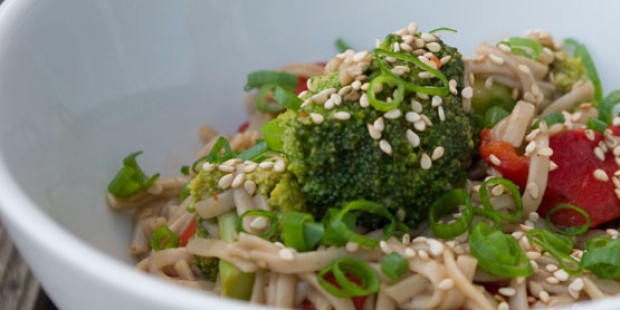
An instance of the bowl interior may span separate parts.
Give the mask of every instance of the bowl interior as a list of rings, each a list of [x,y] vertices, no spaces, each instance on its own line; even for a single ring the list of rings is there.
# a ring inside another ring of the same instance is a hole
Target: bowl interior
[[[145,152],[138,159],[146,173],[176,174],[181,165],[191,163],[200,144],[196,128],[206,124],[230,133],[245,120],[243,87],[247,73],[259,69],[271,69],[287,63],[325,61],[335,54],[334,40],[341,37],[357,50],[374,48],[374,39],[416,20],[424,31],[439,27],[458,28],[459,34],[444,34],[445,40],[470,56],[483,39],[491,42],[535,28],[549,29],[558,38],[570,36],[587,43],[596,63],[606,92],[619,84],[620,63],[614,59],[620,43],[605,33],[617,27],[613,12],[619,7],[609,2],[607,9],[576,1],[552,2],[522,1],[507,3],[472,1],[422,3],[410,1],[364,2],[319,0],[311,3],[283,1],[255,2],[217,1],[34,1],[18,16],[10,15],[14,2],[9,1],[0,11],[0,18],[12,18],[0,41],[0,158],[9,169],[10,176],[37,206],[65,229],[102,253],[133,264],[127,252],[131,228],[130,218],[123,213],[109,211],[103,200],[106,185],[120,167],[123,156],[139,149]],[[560,4],[565,10],[557,15]],[[19,208],[4,204],[3,208]]]

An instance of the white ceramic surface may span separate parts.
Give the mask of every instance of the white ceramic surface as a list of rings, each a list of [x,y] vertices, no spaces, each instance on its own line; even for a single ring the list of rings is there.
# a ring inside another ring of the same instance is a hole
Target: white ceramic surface
[[[138,159],[147,172],[175,173],[181,165],[192,161],[192,155],[200,145],[195,131],[203,123],[231,132],[244,119],[242,99],[246,73],[258,69],[267,69],[291,62],[327,60],[335,51],[332,43],[339,36],[359,49],[372,47],[375,39],[414,20],[424,29],[446,26],[458,29],[459,35],[446,34],[444,38],[470,56],[483,39],[492,41],[533,28],[548,28],[558,37],[572,36],[586,43],[590,48],[607,91],[620,86],[620,63],[615,60],[620,43],[617,38],[619,4],[611,1],[406,1],[202,1],[136,0],[132,1],[6,0],[0,9],[0,215],[21,252],[53,300],[63,309],[248,309],[246,305],[171,285],[134,271],[127,250],[131,223],[127,216],[107,210],[103,200],[104,188],[128,153],[141,149],[145,153]],[[620,309],[620,298],[603,300],[589,309]]]

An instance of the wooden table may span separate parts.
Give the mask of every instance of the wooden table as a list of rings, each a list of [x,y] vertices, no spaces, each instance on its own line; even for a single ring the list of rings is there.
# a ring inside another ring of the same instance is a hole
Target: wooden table
[[[34,277],[26,264],[22,259],[10,239],[9,235],[0,222],[0,309],[5,310],[52,310],[57,309],[52,303],[40,286],[38,281]]]

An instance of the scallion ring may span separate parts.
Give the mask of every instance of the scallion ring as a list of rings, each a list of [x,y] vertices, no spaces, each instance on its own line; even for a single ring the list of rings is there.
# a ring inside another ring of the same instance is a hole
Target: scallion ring
[[[306,226],[307,223],[314,223],[314,218],[310,215],[311,214],[293,211],[289,211],[282,217],[282,238],[283,242],[286,247],[295,248],[297,251],[302,252],[311,250],[318,242],[316,234],[323,234],[322,225],[320,229],[315,226]],[[312,235],[307,238],[306,236],[307,232]],[[306,240],[310,238],[310,243]],[[318,237],[319,241],[320,237]]]
[[[583,268],[592,271],[598,278],[605,279],[616,279],[620,278],[620,239],[614,239],[604,236],[597,236],[589,240],[586,244],[586,250],[581,260]]]
[[[495,177],[488,180],[482,183],[480,189],[480,196],[481,202],[485,209],[492,213],[496,213],[499,218],[512,222],[519,220],[523,214],[523,207],[522,198],[518,187],[511,181],[507,179]],[[501,185],[511,193],[513,197],[515,205],[515,214],[507,214],[499,211],[494,208],[490,201],[488,194],[488,190],[487,186],[490,184],[494,184]]]
[[[620,101],[620,90],[614,90],[607,95],[599,104],[597,108],[599,112],[599,119],[606,123],[608,125],[612,124],[614,116],[614,108]]]
[[[570,236],[575,235],[583,234],[587,232],[590,225],[591,221],[590,217],[588,213],[582,209],[576,206],[569,204],[560,204],[549,211],[546,215],[546,219],[549,224],[553,230],[561,234]],[[562,210],[572,210],[582,215],[585,219],[585,223],[581,225],[577,226],[567,227],[558,227],[552,220],[552,216],[556,213]]]
[[[446,27],[440,27],[442,28],[437,28],[432,30],[427,33],[432,34],[442,31],[445,31],[455,33],[459,32],[458,31],[454,29]]]
[[[595,89],[594,98],[595,101],[600,102],[602,101],[602,87],[599,75],[589,52],[585,45],[580,43],[573,39],[566,39],[565,42],[567,46],[574,46],[574,57],[580,58],[586,70],[588,77],[593,84]]]
[[[391,222],[383,228],[383,239],[386,239],[393,235],[397,226],[397,222],[393,215],[388,211],[386,207],[379,203],[363,200],[358,200],[347,203],[339,212],[332,214],[326,226],[329,225],[332,233],[329,234],[335,234],[342,240],[350,241],[369,248],[375,248],[379,243],[379,241],[364,236],[354,232],[346,223],[346,217],[351,212],[358,211],[362,211],[386,218]]]
[[[191,168],[194,173],[198,173],[197,169],[197,165],[202,162],[217,163],[221,163],[227,160],[236,157],[237,153],[233,151],[228,141],[224,137],[219,137],[216,142],[213,146],[211,152],[206,156],[202,157],[198,159],[193,163]],[[224,152],[222,155],[222,150]]]
[[[554,125],[554,124],[563,123],[565,122],[565,118],[563,114],[559,113],[551,113],[547,115],[546,115],[540,119],[535,122],[532,127],[533,129],[537,129],[541,120],[545,122],[545,123],[548,127]]]
[[[274,91],[273,96],[274,100],[276,100],[279,104],[285,108],[290,109],[288,110],[298,111],[303,101],[294,93],[283,88],[279,86],[277,86]]]
[[[264,233],[259,235],[262,238],[266,239],[270,239],[275,234],[278,227],[278,219],[276,213],[272,211],[262,210],[258,209],[255,209],[244,212],[237,220],[236,228],[237,232],[242,232],[246,233],[253,234],[253,233],[247,231],[243,224],[245,216],[254,216],[266,218],[269,222],[269,227]]]
[[[495,275],[507,277],[526,277],[532,274],[532,268],[528,259],[515,238],[513,236],[505,234],[497,228],[490,227],[483,222],[479,222],[471,231],[469,240],[470,252],[478,261],[479,266],[488,272]]]
[[[343,257],[335,260],[328,266],[320,271],[317,276],[318,282],[326,291],[339,298],[348,298],[360,296],[366,296],[374,293],[378,291],[380,286],[379,279],[372,269],[364,262],[355,258]],[[336,283],[331,283],[324,277],[330,273],[333,275]],[[360,283],[358,284],[349,278],[352,277]]]
[[[277,87],[277,85],[263,85],[259,90],[256,96],[256,110],[267,113],[278,113],[284,109],[282,105],[277,102],[267,101],[267,94],[272,93]]]
[[[471,200],[465,190],[461,189],[456,189],[442,195],[431,205],[429,213],[429,221],[431,228],[436,236],[445,239],[452,239],[462,234],[468,230],[473,220],[473,213]],[[454,222],[449,224],[441,224],[438,222],[441,217],[448,214],[456,212],[461,205],[465,205],[465,209],[461,212],[461,216]]]
[[[166,249],[175,248],[179,246],[180,240],[178,236],[173,232],[165,225],[161,225],[154,231],[150,241],[151,247],[154,251],[158,251]]]
[[[603,121],[602,120],[590,117],[587,122],[587,128],[598,132],[603,133],[607,129],[608,125]]]
[[[263,70],[250,73],[247,77],[247,81],[244,89],[248,91],[252,89],[260,88],[266,85],[280,86],[286,89],[296,89],[298,82],[298,77],[295,75],[289,73]]]
[[[393,281],[397,281],[408,271],[409,267],[409,261],[399,254],[395,252],[393,252],[385,256],[381,265],[381,270],[383,274]]]
[[[403,82],[391,76],[385,75],[380,75],[372,79],[366,91],[369,102],[374,108],[380,111],[389,111],[397,107],[404,98],[404,86]],[[386,84],[391,85],[396,87],[396,94],[392,101],[388,102],[376,98],[375,87],[380,84]]]
[[[536,60],[539,56],[543,49],[541,44],[537,41],[525,38],[519,37],[511,37],[504,41],[500,42],[500,44],[504,44],[510,47],[513,54],[525,57],[531,59]]]
[[[153,184],[160,174],[158,173],[150,177],[145,174],[139,166],[137,162],[136,157],[143,153],[139,151],[129,155],[123,159],[123,166],[117,173],[110,183],[109,183],[107,188],[109,193],[119,198],[127,198],[135,194],[140,190],[144,188],[147,188]]]
[[[531,241],[553,256],[562,268],[570,275],[577,275],[582,272],[582,268],[580,262],[573,258],[570,254],[573,248],[572,240],[564,236],[555,234],[547,230],[541,229],[532,229],[526,232],[526,237]]]

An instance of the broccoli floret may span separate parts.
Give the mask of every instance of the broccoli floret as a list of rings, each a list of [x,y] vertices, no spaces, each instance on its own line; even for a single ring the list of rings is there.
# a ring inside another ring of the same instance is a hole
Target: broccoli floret
[[[404,100],[397,106],[402,115],[395,119],[384,119],[385,127],[379,140],[371,137],[367,126],[385,114],[372,107],[363,108],[359,103],[359,96],[344,96],[343,102],[330,110],[319,104],[308,104],[298,112],[289,110],[278,117],[277,122],[285,129],[282,138],[285,154],[289,162],[288,170],[294,174],[305,197],[307,210],[320,219],[330,207],[342,207],[346,202],[359,199],[366,199],[382,203],[396,214],[399,208],[406,212],[405,222],[414,226],[427,216],[427,209],[437,196],[453,187],[460,179],[472,153],[473,143],[470,116],[463,111],[460,97],[450,94],[442,97],[441,107],[445,115],[445,121],[440,120],[438,107],[431,107],[431,99],[406,90]],[[452,58],[439,68],[447,78],[456,80],[458,89],[462,87],[463,64],[460,53],[456,49],[437,41],[442,49],[434,54],[439,60],[448,55]],[[408,61],[395,60],[389,66],[407,66],[410,70],[400,77],[413,85],[444,87],[438,78],[422,78],[418,75],[422,70]],[[342,87],[336,80],[338,71],[314,80],[306,99],[324,89]],[[404,117],[407,112],[418,111],[421,105],[421,114],[428,118],[433,125],[426,125],[424,130],[418,129]],[[364,73],[370,80],[381,73],[376,58]],[[432,161],[432,167],[428,169],[421,168],[421,158],[433,155],[439,157]],[[419,137],[419,145],[413,147],[406,135],[407,130],[413,130]],[[381,139],[391,144],[391,154],[386,154],[379,146]],[[312,112],[324,115],[324,121],[318,125],[310,118]],[[352,116],[347,120],[336,120],[333,115],[338,112],[347,112]],[[393,88],[384,86],[384,90],[377,97],[386,98],[392,95]],[[360,218],[365,224],[375,224],[371,218]]]
[[[217,278],[219,270],[219,259],[215,257],[208,257],[194,256],[192,263],[198,267],[206,278],[211,282],[215,282]],[[204,227],[200,224],[202,220],[197,216],[196,220],[198,224],[194,237],[198,237],[205,238],[209,237],[209,234]]]
[[[581,58],[573,58],[565,51],[560,51],[563,57],[555,57],[554,61],[551,65],[551,71],[554,77],[553,82],[556,87],[560,92],[565,93],[569,92],[574,84],[579,81],[588,79],[587,71],[582,62]]]

